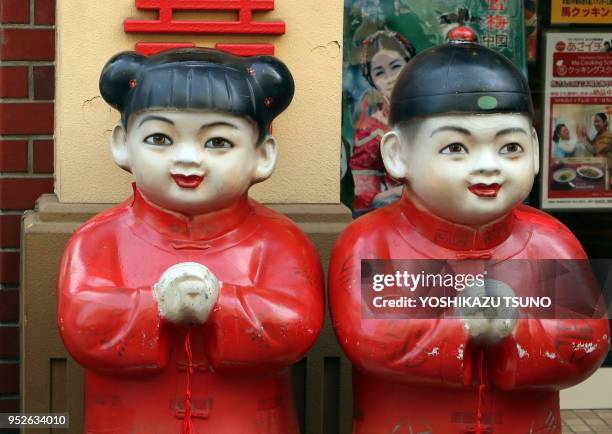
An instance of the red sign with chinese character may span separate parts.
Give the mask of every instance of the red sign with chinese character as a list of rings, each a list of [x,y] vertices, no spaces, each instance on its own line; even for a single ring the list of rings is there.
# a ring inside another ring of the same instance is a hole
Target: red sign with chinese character
[[[124,29],[126,33],[192,34],[247,35],[281,35],[285,33],[285,23],[281,21],[258,21],[253,19],[253,11],[269,11],[274,9],[274,0],[136,0],[136,7],[140,10],[158,10],[158,20],[145,20],[127,19],[124,23]],[[216,43],[216,48],[239,55],[248,56],[260,54],[274,54],[274,45],[261,43],[245,44]],[[237,20],[199,20],[175,19],[174,11],[192,11],[223,12],[232,11],[237,13]],[[140,52],[148,55],[169,49],[196,46],[192,43],[174,42],[154,43],[138,42],[135,48]]]

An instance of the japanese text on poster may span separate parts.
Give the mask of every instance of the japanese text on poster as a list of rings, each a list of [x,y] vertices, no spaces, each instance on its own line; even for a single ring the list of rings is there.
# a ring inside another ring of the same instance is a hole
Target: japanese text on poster
[[[612,190],[611,179],[612,163],[612,133],[609,128],[612,111],[612,33],[571,33],[551,32],[546,35],[546,57],[545,113],[543,147],[542,207],[547,208],[612,208]]]
[[[552,0],[551,7],[551,24],[571,23],[582,24],[612,24],[612,0]]]

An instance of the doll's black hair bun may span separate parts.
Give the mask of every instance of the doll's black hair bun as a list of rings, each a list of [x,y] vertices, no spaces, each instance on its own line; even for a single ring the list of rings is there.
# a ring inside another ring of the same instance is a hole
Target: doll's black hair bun
[[[286,65],[274,57],[268,56],[257,56],[249,59],[250,63],[248,70],[251,77],[252,81],[256,82],[261,91],[259,98],[261,103],[263,103],[263,109],[269,112],[269,116],[274,117],[286,109],[291,102],[293,97],[295,88],[293,78]]]
[[[130,117],[134,114],[147,110],[183,109],[190,110],[210,110],[248,117],[256,123],[258,128],[258,144],[264,139],[274,118],[288,106],[294,95],[294,81],[288,69],[280,60],[270,56],[240,57],[208,48],[184,48],[162,52],[148,57],[132,52],[124,52],[113,57],[103,69],[100,79],[100,90],[103,97],[109,104],[121,112],[123,125],[128,128]]]
[[[108,104],[122,112],[128,95],[136,85],[136,80],[147,57],[135,52],[123,52],[114,56],[107,62],[102,71],[99,82],[99,87],[101,95]]]

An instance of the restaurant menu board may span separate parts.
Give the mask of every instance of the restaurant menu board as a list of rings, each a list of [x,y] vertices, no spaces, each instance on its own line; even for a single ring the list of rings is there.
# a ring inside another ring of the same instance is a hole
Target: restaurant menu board
[[[521,70],[526,71],[526,44],[524,3],[520,1],[499,0],[344,0],[343,95],[341,190],[342,201],[354,210],[358,209],[356,216],[388,203],[394,198],[389,194],[397,185],[385,173],[379,153],[380,138],[388,128],[387,122],[388,108],[384,91],[379,83],[396,79],[394,56],[400,58],[399,64],[428,48],[445,43],[447,32],[458,26],[468,26],[476,32],[479,42],[502,53],[514,62]],[[367,62],[379,64],[379,68],[372,67],[368,76]],[[530,9],[535,12],[535,1],[528,1]],[[380,78],[373,75],[374,69],[381,69]],[[380,54],[380,63],[376,58],[378,51],[384,51],[387,56]]]
[[[545,91],[542,172],[542,209],[593,209],[612,208],[612,187],[610,174],[612,169],[612,79],[612,33],[594,32],[551,32],[545,34],[546,47]]]

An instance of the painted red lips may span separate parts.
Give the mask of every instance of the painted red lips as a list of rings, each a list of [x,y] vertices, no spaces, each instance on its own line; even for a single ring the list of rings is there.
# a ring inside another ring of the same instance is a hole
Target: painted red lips
[[[178,186],[182,188],[187,188],[192,189],[198,187],[205,177],[197,175],[187,175],[173,174],[172,177]]]
[[[480,183],[478,184],[474,184],[469,187],[469,190],[474,194],[480,197],[496,197],[502,185],[496,183],[490,184],[486,184]]]

